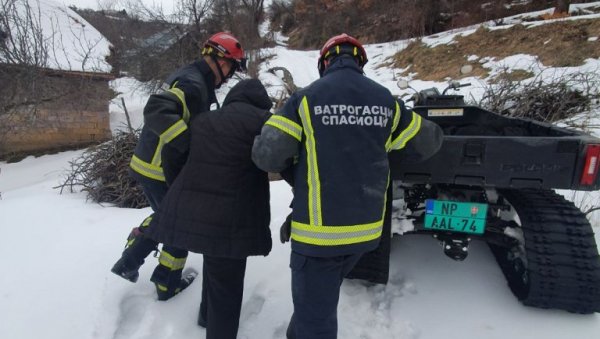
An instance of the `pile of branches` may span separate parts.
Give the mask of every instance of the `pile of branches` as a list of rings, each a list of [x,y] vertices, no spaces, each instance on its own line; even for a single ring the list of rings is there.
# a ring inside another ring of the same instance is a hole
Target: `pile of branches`
[[[600,80],[596,74],[581,72],[549,76],[543,72],[534,77],[518,81],[511,80],[510,74],[506,69],[504,74],[499,75],[496,82],[486,86],[484,95],[479,105],[489,110],[506,116],[531,119],[551,123],[562,121],[572,118],[581,113],[589,112],[593,102],[597,100]]]
[[[146,207],[148,204],[141,187],[128,175],[129,163],[139,137],[139,130],[137,131],[118,131],[110,141],[89,148],[79,157],[69,162],[70,168],[64,182],[59,186],[61,194],[67,188],[70,192],[79,191],[88,193],[86,198],[98,203],[110,203],[117,207],[140,208]]]

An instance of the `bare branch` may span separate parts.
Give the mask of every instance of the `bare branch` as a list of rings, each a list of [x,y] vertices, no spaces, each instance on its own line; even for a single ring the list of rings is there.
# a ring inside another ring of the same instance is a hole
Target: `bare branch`
[[[70,162],[70,169],[61,185],[53,188],[60,189],[61,195],[66,190],[73,192],[77,191],[86,192],[87,198],[98,203],[109,203],[119,207],[141,208],[149,206],[141,188],[129,175],[129,163],[137,142],[140,130],[132,132],[118,131],[112,140],[97,146],[89,148],[79,157]]]

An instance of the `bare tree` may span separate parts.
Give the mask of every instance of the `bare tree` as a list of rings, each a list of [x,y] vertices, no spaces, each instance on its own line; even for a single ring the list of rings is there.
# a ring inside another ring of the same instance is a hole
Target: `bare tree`
[[[39,69],[48,66],[49,50],[44,38],[39,7],[36,9],[27,2],[22,3],[17,0],[0,0],[1,7],[0,16],[0,29],[3,37],[0,43],[0,78],[3,83],[11,83],[11,86],[1,86],[0,91],[0,117],[3,117],[3,122],[0,126],[0,140],[10,130],[17,108],[27,109],[32,116],[37,106],[44,98],[35,94],[35,87],[41,75]]]
[[[70,16],[68,22],[81,28],[77,30],[68,25],[64,32],[59,28],[65,26],[55,14],[45,12],[39,0],[0,0],[0,83],[11,86],[0,86],[0,142],[15,125],[35,122],[37,112],[41,104],[51,103],[70,95],[72,91],[83,85],[56,88],[56,83],[48,80],[48,73],[57,74],[50,68],[78,71],[98,71],[99,62],[104,62],[93,57],[92,51],[100,41],[88,37],[83,23],[77,22],[77,18]],[[77,67],[72,64],[80,61]]]
[[[1,7],[0,16],[0,31],[2,31],[2,38],[0,41],[0,62],[10,64],[18,64],[39,67],[43,67],[47,66],[49,51],[45,42],[43,30],[41,22],[41,15],[39,6],[35,8],[30,5],[28,1],[10,0],[0,0]]]
[[[242,4],[245,11],[248,17],[247,24],[249,30],[250,30],[247,38],[253,40],[248,42],[254,44],[261,40],[259,35],[258,28],[264,16],[264,0],[242,0]]]
[[[187,23],[193,26],[196,31],[201,31],[203,22],[206,17],[211,11],[214,4],[215,0],[180,0],[179,7],[179,11],[187,16]]]

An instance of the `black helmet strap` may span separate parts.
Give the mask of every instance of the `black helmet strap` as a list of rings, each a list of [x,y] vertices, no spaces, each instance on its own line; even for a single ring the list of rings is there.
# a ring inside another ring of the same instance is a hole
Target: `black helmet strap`
[[[362,68],[365,64],[363,55],[361,54],[359,48],[351,44],[346,43],[344,44],[336,45],[331,48],[319,59],[318,64],[318,68],[320,76],[322,76],[325,70],[325,60],[332,60],[342,55],[348,55],[353,57],[356,61],[358,65]]]
[[[217,86],[216,84],[216,88],[219,88],[225,81],[225,80],[229,78],[229,73],[227,77],[226,77],[223,72],[221,66],[218,61],[218,57],[214,54],[210,54],[211,58],[215,64],[220,76],[221,81],[220,82]],[[233,66],[232,68],[232,71],[228,72],[231,74],[233,70]]]

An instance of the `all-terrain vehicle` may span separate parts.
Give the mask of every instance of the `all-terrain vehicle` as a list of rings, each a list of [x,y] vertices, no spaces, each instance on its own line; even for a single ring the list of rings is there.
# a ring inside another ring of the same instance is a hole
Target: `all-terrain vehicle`
[[[393,213],[392,218],[406,218],[413,222],[415,228],[409,232],[429,234],[441,241],[445,254],[458,261],[467,257],[470,240],[483,240],[489,245],[514,294],[526,305],[544,308],[556,308],[578,313],[600,312],[600,261],[592,227],[580,209],[553,190],[560,189],[593,191],[600,189],[600,140],[584,133],[530,120],[508,117],[465,103],[462,95],[446,95],[447,90],[457,90],[465,84],[451,82],[449,88],[440,93],[435,87],[414,94],[414,111],[423,117],[439,124],[444,132],[443,146],[437,154],[423,162],[411,164],[404,163],[392,152],[390,156],[391,174],[394,181],[394,199],[404,199],[405,209]],[[359,273],[356,277],[365,278]]]

